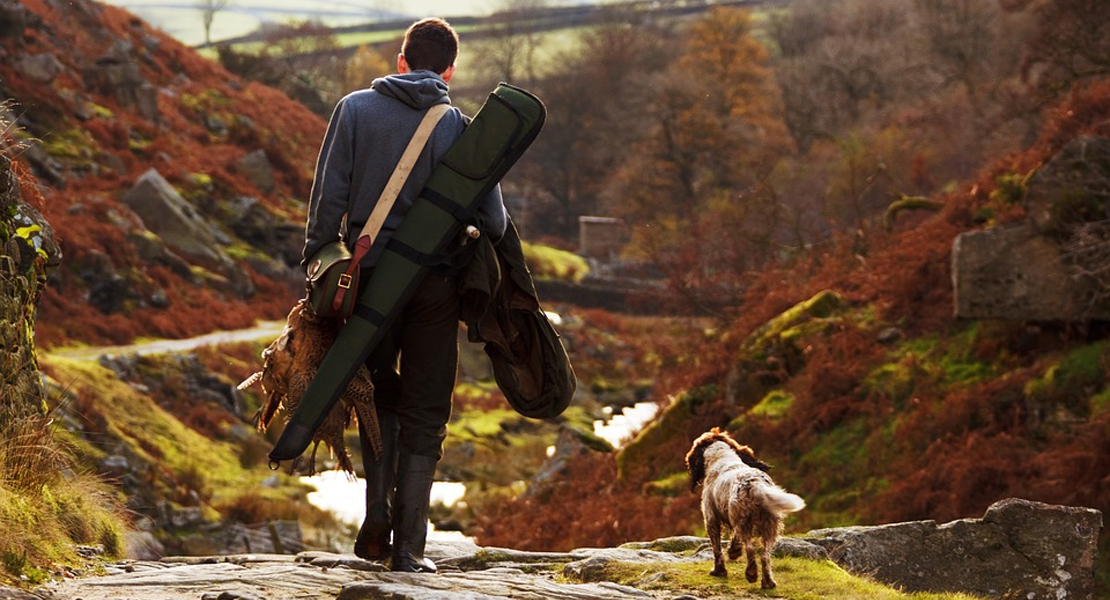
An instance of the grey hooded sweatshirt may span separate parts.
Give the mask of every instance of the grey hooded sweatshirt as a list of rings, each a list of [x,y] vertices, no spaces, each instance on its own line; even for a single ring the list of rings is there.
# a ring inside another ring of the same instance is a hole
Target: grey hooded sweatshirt
[[[333,111],[319,154],[309,203],[302,266],[323,246],[342,237],[351,248],[428,107],[450,103],[447,83],[432,71],[422,70],[375,79],[369,89],[354,91],[340,100]],[[464,128],[468,119],[456,108],[452,108],[441,119],[429,139],[368,254],[362,261],[363,268],[373,266],[390,238],[417,197],[439,161]],[[501,239],[508,224],[499,185],[477,206],[482,232],[493,240]]]

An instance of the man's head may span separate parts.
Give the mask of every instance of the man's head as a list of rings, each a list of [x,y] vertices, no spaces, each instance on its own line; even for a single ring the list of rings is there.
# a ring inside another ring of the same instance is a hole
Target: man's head
[[[437,18],[426,18],[413,23],[406,32],[398,60],[398,71],[403,72],[419,70],[429,70],[442,75],[447,79],[453,71],[458,51],[458,36],[454,29],[444,20]]]

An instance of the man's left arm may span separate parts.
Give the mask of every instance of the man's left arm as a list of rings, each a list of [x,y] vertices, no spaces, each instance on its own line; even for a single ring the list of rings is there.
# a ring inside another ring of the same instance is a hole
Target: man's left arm
[[[302,253],[302,267],[322,246],[339,239],[343,218],[348,209],[353,165],[353,142],[354,126],[345,101],[341,100],[337,105],[330,120],[319,154],[308,207],[305,231],[305,243]]]
[[[483,235],[486,235],[491,242],[496,243],[504,236],[507,226],[508,218],[499,183],[491,191],[481,202],[478,206],[478,211],[481,221],[480,226]]]

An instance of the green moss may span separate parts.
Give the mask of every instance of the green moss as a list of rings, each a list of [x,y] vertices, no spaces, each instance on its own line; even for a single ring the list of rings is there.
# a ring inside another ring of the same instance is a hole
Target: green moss
[[[73,163],[92,164],[99,153],[99,146],[89,133],[83,129],[75,128],[49,136],[43,140],[43,148],[51,157]]]
[[[1107,382],[1104,361],[1110,342],[1099,342],[1075,349],[1055,364],[1048,367],[1042,376],[1028,381],[1023,390],[1025,397],[1039,404],[1058,404],[1073,410],[1082,410],[1084,401],[1090,397],[1091,408],[1095,407],[1094,399],[1099,391],[1104,390]]]
[[[207,89],[195,94],[190,94],[186,93],[181,95],[181,106],[198,113],[206,113],[219,108],[225,108],[229,106],[231,101],[226,95],[219,91],[214,89]]]
[[[881,459],[872,449],[872,426],[868,420],[861,418],[846,422],[820,435],[814,445],[792,464],[789,474],[776,475],[776,480],[787,489],[801,493],[807,500],[806,517],[830,526],[848,525],[858,522],[858,516],[852,512],[863,495],[882,487],[883,482],[872,477],[871,464]]]
[[[973,351],[979,336],[978,324],[972,324],[963,331],[941,338],[933,336],[906,340],[889,353],[889,361],[874,368],[864,380],[864,386],[868,390],[891,400],[896,408],[901,409],[921,386],[945,389],[960,386],[967,386],[997,377],[999,367],[996,363],[978,359]]]
[[[1025,196],[1029,179],[1032,172],[1023,175],[1012,173],[1008,173],[998,176],[995,181],[997,187],[990,192],[989,199],[1001,202],[1005,204],[1015,204],[1021,201]]]
[[[450,436],[455,438],[459,441],[473,441],[488,438],[497,437],[505,431],[507,424],[524,418],[507,407],[502,409],[460,411],[452,415],[452,421],[449,426]]]
[[[106,107],[90,101],[86,103],[86,107],[90,110],[94,117],[107,120],[115,118],[113,111]]]
[[[774,419],[780,418],[787,414],[795,400],[794,396],[787,392],[780,390],[773,390],[763,397],[759,403],[748,412],[752,415]]]
[[[773,566],[778,587],[772,592],[761,589],[758,583],[748,583],[743,576],[743,564],[729,563],[730,576],[723,578],[709,575],[712,561],[654,563],[607,561],[597,569],[591,569],[585,581],[607,581],[639,588],[659,595],[678,594],[707,597],[755,598],[768,596],[790,600],[816,600],[827,598],[842,600],[972,600],[975,596],[952,593],[906,593],[865,578],[851,575],[832,562],[789,557],[774,557]]]
[[[95,410],[106,424],[106,433],[128,448],[129,452],[169,474],[170,478],[157,480],[154,485],[167,487],[162,491],[166,497],[174,497],[168,486],[180,481],[191,480],[193,485],[217,503],[237,494],[245,482],[266,479],[272,474],[261,465],[253,470],[244,469],[239,460],[239,447],[231,443],[211,439],[186,426],[147,396],[117,379],[113,372],[94,363],[68,360],[53,356],[48,359],[56,378],[70,382],[78,396],[112,399],[96,403]]]
[[[1110,406],[1110,388],[1104,388],[1103,390],[1091,398],[1091,408],[1093,414],[1100,414],[1106,411]]]
[[[522,242],[522,247],[525,259],[532,274],[538,278],[564,280],[577,282],[582,280],[589,272],[589,266],[584,258],[571,252],[547,246]]]
[[[680,471],[659,479],[644,484],[643,491],[647,494],[670,497],[677,497],[684,494],[690,493],[690,479],[689,474],[684,471]]]
[[[769,347],[783,343],[783,337],[785,333],[790,340],[797,337],[796,328],[810,321],[830,318],[843,307],[843,299],[836,291],[825,290],[783,312],[754,331],[744,342],[741,347],[741,355],[755,359],[765,358]]]

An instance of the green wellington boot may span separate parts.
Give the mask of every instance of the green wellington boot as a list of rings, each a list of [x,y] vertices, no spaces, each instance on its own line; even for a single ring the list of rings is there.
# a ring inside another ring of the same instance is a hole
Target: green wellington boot
[[[403,455],[398,460],[393,532],[394,532],[391,570],[404,572],[435,573],[437,568],[432,561],[424,557],[428,524],[427,516],[431,490],[437,462],[436,458],[417,455]]]
[[[360,426],[360,441],[362,449],[366,486],[366,514],[357,536],[354,546],[354,555],[367,560],[384,561],[392,555],[390,540],[393,516],[392,511],[393,505],[395,474],[397,466],[397,452],[398,426],[395,415],[388,413],[378,413],[382,442],[382,461],[375,460],[373,452]]]

